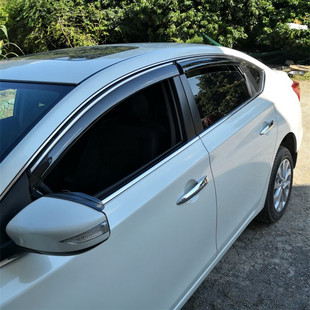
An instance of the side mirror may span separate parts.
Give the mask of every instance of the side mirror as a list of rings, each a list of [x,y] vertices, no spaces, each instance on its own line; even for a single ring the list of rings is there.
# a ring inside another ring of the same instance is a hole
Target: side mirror
[[[110,230],[107,218],[103,210],[104,206],[101,201],[93,197],[80,193],[69,193],[54,194],[42,197],[31,203],[18,213],[7,225],[6,230],[9,237],[18,245],[32,251],[42,253],[57,255],[71,255],[84,252],[98,245],[108,239],[110,235]]]

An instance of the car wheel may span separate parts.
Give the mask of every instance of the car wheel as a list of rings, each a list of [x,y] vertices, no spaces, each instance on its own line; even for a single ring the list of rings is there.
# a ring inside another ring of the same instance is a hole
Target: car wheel
[[[278,151],[276,155],[271,173],[267,195],[265,205],[263,209],[259,214],[257,218],[261,221],[269,223],[273,223],[279,220],[283,215],[287,207],[290,196],[291,191],[293,182],[293,163],[292,156],[290,152],[287,148],[281,146]]]

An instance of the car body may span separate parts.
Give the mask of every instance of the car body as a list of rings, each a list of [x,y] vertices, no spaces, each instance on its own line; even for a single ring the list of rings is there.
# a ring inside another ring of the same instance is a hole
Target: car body
[[[1,234],[1,309],[180,309],[191,295],[250,222],[258,215],[263,221],[274,222],[282,216],[287,206],[292,184],[292,176],[302,136],[300,101],[292,88],[292,82],[285,74],[273,71],[256,60],[238,51],[213,45],[159,44],[125,44],[78,48],[39,54],[1,63],[1,94],[6,98],[0,108],[12,107],[0,120],[1,146],[0,182]]]

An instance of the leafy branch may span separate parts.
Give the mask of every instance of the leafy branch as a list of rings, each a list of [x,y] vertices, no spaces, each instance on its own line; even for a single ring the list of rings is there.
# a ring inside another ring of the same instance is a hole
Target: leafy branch
[[[6,59],[12,57],[18,57],[19,55],[11,50],[11,46],[12,47],[16,49],[22,54],[24,54],[20,47],[17,44],[10,42],[6,26],[2,25],[0,25],[0,29],[1,31],[4,35],[4,40],[0,40],[0,58],[1,60]]]

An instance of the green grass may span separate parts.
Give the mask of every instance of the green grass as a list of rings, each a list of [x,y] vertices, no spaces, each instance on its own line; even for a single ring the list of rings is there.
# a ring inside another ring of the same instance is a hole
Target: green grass
[[[291,76],[291,79],[294,80],[301,81],[305,81],[310,80],[310,72],[307,72],[303,75],[295,75]]]

